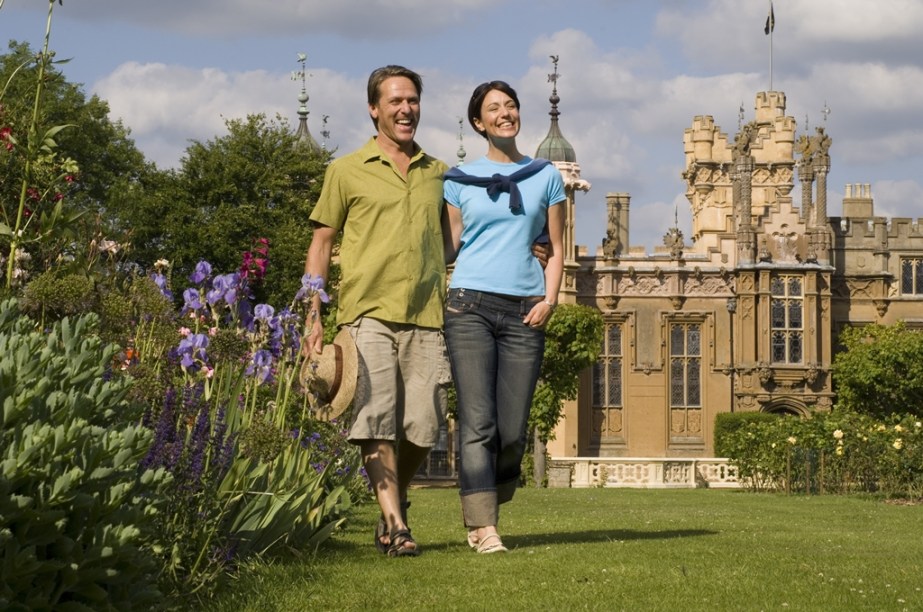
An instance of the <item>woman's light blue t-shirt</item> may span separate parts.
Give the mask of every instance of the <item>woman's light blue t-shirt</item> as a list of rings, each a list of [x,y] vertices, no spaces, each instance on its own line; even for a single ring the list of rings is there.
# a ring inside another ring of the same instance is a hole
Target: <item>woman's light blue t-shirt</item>
[[[444,182],[444,193],[447,204],[461,209],[463,225],[460,248],[450,283],[450,288],[460,288],[518,296],[544,296],[544,270],[531,252],[532,243],[545,231],[548,207],[562,202],[566,198],[560,171],[550,164],[537,173],[519,182],[518,187],[522,197],[522,210],[516,213],[509,209],[509,193],[500,193],[496,200],[492,200],[484,187],[462,185],[449,179]],[[474,176],[489,177],[495,174],[510,175],[529,164],[533,160],[527,157],[516,163],[496,163],[484,157],[459,168],[465,173]]]

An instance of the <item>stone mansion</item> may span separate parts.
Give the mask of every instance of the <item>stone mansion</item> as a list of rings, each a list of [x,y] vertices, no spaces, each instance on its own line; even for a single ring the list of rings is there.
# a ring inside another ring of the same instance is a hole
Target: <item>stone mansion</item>
[[[876,217],[869,184],[847,185],[840,218],[828,215],[827,174],[831,161],[831,138],[820,127],[812,134],[797,134],[795,118],[786,115],[786,95],[775,90],[756,94],[754,118],[730,139],[709,115],[695,117],[684,135],[686,195],[692,208],[692,235],[687,239],[677,227],[665,228],[663,244],[651,253],[632,246],[629,222],[630,194],[606,193],[608,229],[601,247],[589,250],[574,243],[574,211],[579,192],[588,190],[573,150],[557,128],[557,95],[552,96],[551,129],[535,155],[552,159],[564,177],[567,190],[566,263],[560,301],[598,307],[607,323],[603,348],[599,361],[582,376],[578,400],[569,403],[548,450],[554,463],[580,467],[577,458],[658,458],[668,471],[670,458],[713,458],[713,428],[716,414],[733,410],[805,415],[834,406],[831,371],[838,331],[846,325],[890,324],[900,320],[923,328],[923,230],[918,219]],[[597,485],[592,476],[575,474],[574,480]],[[800,181],[800,201],[793,201],[794,181]]]

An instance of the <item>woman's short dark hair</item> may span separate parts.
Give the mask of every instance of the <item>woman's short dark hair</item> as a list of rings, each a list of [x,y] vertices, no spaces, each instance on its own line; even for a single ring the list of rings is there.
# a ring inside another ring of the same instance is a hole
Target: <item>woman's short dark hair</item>
[[[517,95],[514,89],[506,82],[497,80],[483,83],[476,87],[471,96],[468,107],[468,118],[469,122],[475,131],[486,138],[486,132],[479,131],[473,120],[480,119],[483,102],[489,92],[493,90],[498,90],[509,96],[514,102],[517,109],[520,109],[520,103]]]

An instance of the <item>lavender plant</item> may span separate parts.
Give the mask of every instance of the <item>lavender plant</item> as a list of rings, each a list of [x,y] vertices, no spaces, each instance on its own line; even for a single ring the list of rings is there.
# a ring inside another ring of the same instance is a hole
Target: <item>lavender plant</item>
[[[324,444],[308,443],[322,425],[312,418],[310,397],[298,386],[297,377],[301,364],[300,340],[305,306],[316,293],[327,299],[318,280],[305,275],[302,289],[289,305],[279,310],[268,304],[253,304],[248,276],[239,272],[217,275],[207,261],[200,261],[188,278],[190,285],[184,290],[175,345],[164,355],[163,367],[173,363],[175,383],[159,406],[152,406],[145,421],[156,433],[144,465],[163,468],[173,475],[176,485],[170,489],[168,506],[161,519],[169,554],[165,557],[165,576],[175,592],[203,592],[213,587],[221,574],[248,556],[314,547],[328,537],[341,522],[352,501],[350,491],[364,496],[367,482],[359,471],[360,458],[337,429],[323,429]],[[154,281],[163,292],[171,291],[167,265],[156,271]]]

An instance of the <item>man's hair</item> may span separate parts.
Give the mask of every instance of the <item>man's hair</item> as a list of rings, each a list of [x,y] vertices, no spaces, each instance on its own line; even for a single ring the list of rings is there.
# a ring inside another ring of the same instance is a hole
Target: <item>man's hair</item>
[[[475,124],[475,119],[480,119],[481,113],[481,108],[488,93],[493,90],[498,90],[508,95],[514,102],[517,109],[520,109],[520,102],[514,89],[507,83],[503,81],[490,81],[478,85],[473,92],[468,105],[468,119],[475,132],[479,133],[482,137],[487,138],[486,132],[479,131]]]
[[[387,79],[393,77],[405,77],[412,81],[415,87],[418,96],[422,96],[422,79],[419,74],[407,68],[397,65],[389,65],[377,69],[372,72],[369,77],[367,89],[368,101],[368,105],[376,105],[381,97],[380,86]]]

